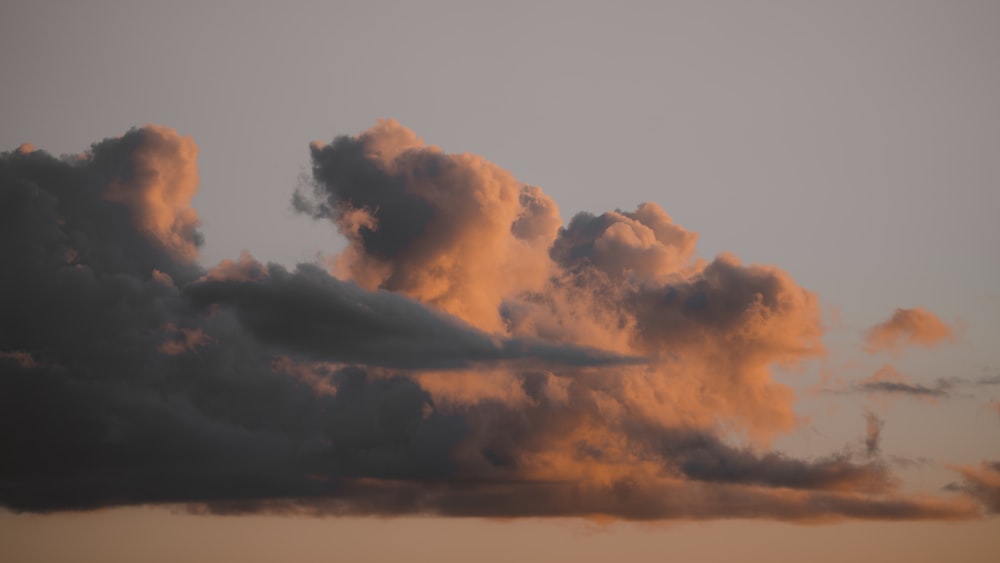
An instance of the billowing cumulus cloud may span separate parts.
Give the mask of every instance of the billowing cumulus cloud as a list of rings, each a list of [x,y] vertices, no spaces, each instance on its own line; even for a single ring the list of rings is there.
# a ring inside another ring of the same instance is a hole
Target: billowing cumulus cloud
[[[59,158],[26,146],[0,155],[0,241],[6,266],[0,273],[0,445],[11,462],[0,465],[0,505],[16,510],[49,511],[151,503],[179,504],[211,512],[292,511],[316,514],[434,514],[456,516],[585,516],[635,519],[743,517],[795,520],[970,518],[991,506],[988,477],[959,470],[967,483],[954,493],[926,496],[905,493],[879,452],[881,420],[868,414],[865,453],[835,452],[803,460],[769,448],[771,437],[796,427],[793,391],[770,376],[773,365],[791,365],[824,354],[818,298],[777,267],[744,264],[731,254],[704,261],[695,257],[696,234],[678,225],[656,203],[563,221],[552,198],[477,155],[444,153],[394,121],[382,121],[364,134],[312,145],[314,183],[292,199],[298,211],[332,222],[349,246],[326,266],[262,264],[249,253],[214,265],[198,264],[198,216],[189,203],[197,188],[194,142],[164,127],[147,126],[95,144],[80,156]]]
[[[197,148],[192,138],[179,136],[174,130],[154,125],[148,125],[130,133],[116,143],[108,143],[94,150],[118,150],[129,153],[127,159],[123,159],[124,167],[115,171],[116,177],[106,184],[103,196],[107,200],[124,204],[128,208],[135,228],[153,237],[166,249],[180,259],[191,260],[197,256],[197,234],[198,216],[190,203],[198,188],[198,179],[196,166]]]
[[[925,347],[932,347],[955,340],[955,329],[943,321],[933,313],[922,308],[918,307],[910,309],[896,309],[891,317],[885,321],[873,327],[866,333],[865,348],[869,353],[877,353],[883,351],[899,352],[903,347],[915,345]]]

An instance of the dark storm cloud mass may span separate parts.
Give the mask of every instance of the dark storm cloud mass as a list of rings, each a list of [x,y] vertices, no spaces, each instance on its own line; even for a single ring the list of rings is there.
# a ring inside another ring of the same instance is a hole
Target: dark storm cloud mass
[[[313,146],[315,193],[296,195],[295,206],[318,217],[331,217],[350,244],[334,268],[346,281],[310,264],[289,270],[245,256],[207,269],[198,264],[198,216],[189,203],[197,188],[194,141],[163,127],[148,126],[96,144],[84,155],[60,158],[26,147],[0,155],[0,320],[0,505],[14,510],[49,511],[151,503],[183,504],[212,512],[289,511],[322,514],[437,514],[459,516],[610,516],[630,519],[760,517],[795,520],[961,518],[976,516],[991,474],[966,474],[965,497],[910,498],[899,492],[887,467],[877,460],[877,434],[866,461],[842,453],[810,460],[726,442],[720,429],[728,425],[764,438],[793,425],[791,392],[770,380],[769,363],[807,358],[821,350],[816,299],[778,269],[743,265],[728,255],[699,266],[691,261],[695,238],[652,203],[630,211],[578,217],[562,230],[557,208],[548,196],[477,156],[444,154],[393,122],[384,122],[360,136]]]

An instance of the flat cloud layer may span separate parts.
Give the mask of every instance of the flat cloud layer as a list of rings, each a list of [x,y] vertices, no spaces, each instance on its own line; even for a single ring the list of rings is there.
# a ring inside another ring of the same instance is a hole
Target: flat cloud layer
[[[0,441],[8,461],[0,467],[0,505],[22,511],[68,510],[163,502],[211,512],[290,511],[317,514],[436,514],[458,516],[585,516],[636,519],[740,517],[796,520],[970,518],[995,507],[993,469],[958,469],[966,484],[939,496],[905,495],[878,451],[881,420],[869,413],[864,456],[839,451],[816,459],[797,459],[766,448],[769,438],[796,426],[793,391],[770,378],[773,364],[789,365],[824,354],[818,299],[778,268],[744,264],[729,254],[707,261],[694,258],[696,237],[652,202],[627,211],[577,215],[564,227],[556,205],[547,195],[477,155],[443,153],[394,121],[382,121],[366,133],[312,146],[314,184],[293,196],[296,209],[315,218],[332,220],[349,245],[329,268],[304,263],[293,270],[258,262],[249,253],[205,269],[198,261],[198,216],[189,203],[197,188],[194,142],[164,127],[147,126],[98,143],[81,156],[57,158],[28,146],[0,155],[0,243],[6,263],[0,274]]]

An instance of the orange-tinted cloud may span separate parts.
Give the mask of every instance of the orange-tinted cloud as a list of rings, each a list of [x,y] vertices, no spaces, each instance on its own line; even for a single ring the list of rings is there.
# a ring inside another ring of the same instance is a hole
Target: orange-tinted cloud
[[[769,439],[796,426],[793,390],[771,377],[774,365],[792,365],[824,354],[818,298],[777,267],[745,264],[728,253],[707,261],[695,257],[696,236],[651,202],[627,211],[577,215],[564,227],[553,199],[477,155],[444,153],[392,120],[359,135],[311,145],[315,190],[294,196],[297,209],[333,222],[349,243],[330,272],[314,263],[290,268],[258,262],[247,252],[206,269],[195,262],[199,241],[191,198],[197,185],[194,143],[165,128],[147,127],[98,143],[82,158],[60,161],[39,150],[0,155],[0,194],[8,220],[0,223],[0,247],[10,267],[0,272],[0,297],[12,331],[0,331],[0,423],[0,437],[20,463],[0,475],[0,506],[31,511],[84,509],[120,504],[187,503],[213,511],[283,510],[328,514],[430,513],[457,516],[576,516],[636,519],[737,517],[794,520],[967,518],[977,516],[984,496],[908,495],[879,453],[881,421],[869,412],[865,455],[849,448],[803,459],[771,449]],[[19,350],[39,351],[29,368]]]
[[[350,244],[334,270],[366,288],[396,291],[438,308],[486,331],[505,331],[499,308],[504,297],[515,292],[540,290],[550,273],[548,250],[561,223],[555,203],[539,189],[520,183],[508,172],[478,156],[467,154],[446,154],[436,147],[428,146],[395,120],[385,120],[356,138],[339,138],[330,145],[312,144],[316,194],[299,194],[298,205],[319,215],[330,215]]]
[[[264,279],[268,274],[266,266],[257,261],[248,251],[244,250],[240,254],[238,260],[225,259],[208,269],[206,273],[199,279],[203,280],[228,281],[248,281]]]
[[[309,362],[297,361],[287,356],[279,355],[272,360],[273,370],[285,373],[307,385],[317,393],[323,395],[335,396],[337,392],[336,385],[332,382],[334,373],[345,366],[321,362]]]
[[[707,428],[723,421],[743,427],[762,438],[794,426],[793,393],[770,379],[770,366],[778,361],[791,363],[822,353],[820,313],[817,299],[776,268],[742,265],[736,257],[725,255],[710,263],[693,260],[697,235],[676,224],[660,206],[645,202],[632,211],[577,215],[564,230],[555,203],[537,188],[520,184],[509,174],[477,156],[445,154],[394,121],[384,121],[354,138],[342,137],[327,145],[313,143],[315,192],[297,195],[296,206],[316,216],[332,218],[350,242],[336,269],[365,287],[396,291],[452,314],[484,330],[615,351],[622,354],[656,358],[653,366],[620,368],[622,377],[608,395],[660,424],[691,424]]]
[[[192,137],[182,137],[173,129],[155,125],[147,125],[132,132],[131,148],[128,167],[120,177],[107,186],[104,196],[107,200],[123,204],[128,207],[136,228],[152,237],[178,259],[193,260],[198,256],[198,238],[195,230],[199,223],[198,213],[191,207],[191,201],[198,190],[197,147]]]
[[[955,330],[930,311],[918,307],[911,309],[896,309],[889,319],[873,327],[867,332],[865,350],[872,354],[884,351],[890,351],[896,353],[905,346],[916,345],[924,347],[932,347],[955,340]]]

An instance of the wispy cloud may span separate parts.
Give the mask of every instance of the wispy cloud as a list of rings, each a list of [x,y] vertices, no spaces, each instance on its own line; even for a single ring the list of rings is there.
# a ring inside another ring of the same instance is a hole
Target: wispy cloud
[[[913,382],[905,375],[889,364],[885,364],[866,378],[853,384],[851,390],[864,393],[906,395],[919,398],[937,399],[950,397],[964,389],[969,389],[1000,384],[1000,378],[993,376],[988,376],[975,378],[959,377],[945,377],[935,379],[931,385]]]
[[[961,484],[955,483],[948,485],[948,489],[964,491],[979,499],[986,508],[993,514],[1000,513],[1000,462],[984,462],[976,466],[960,466],[956,468],[962,476],[963,480]]]
[[[865,340],[865,349],[870,353],[877,353],[883,351],[899,352],[903,347],[915,345],[925,347],[932,347],[955,340],[955,328],[947,324],[933,313],[920,307],[909,309],[897,308],[889,319],[873,327],[867,332]]]
[[[948,394],[948,385],[940,385],[933,387],[928,387],[923,385],[891,381],[865,381],[857,384],[857,389],[864,392],[875,393],[887,393],[931,397],[946,397]]]

